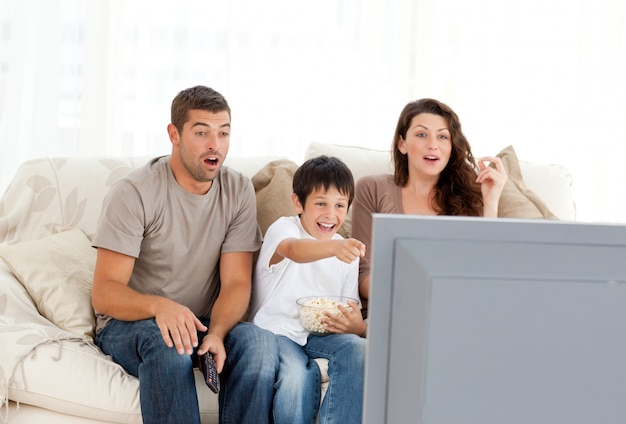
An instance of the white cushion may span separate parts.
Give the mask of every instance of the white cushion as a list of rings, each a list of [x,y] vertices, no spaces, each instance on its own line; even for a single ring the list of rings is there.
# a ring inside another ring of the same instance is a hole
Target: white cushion
[[[123,368],[102,353],[93,345],[74,342],[63,342],[39,345],[35,355],[29,355],[24,361],[21,373],[17,374],[13,387],[9,387],[9,398],[15,401],[23,402],[66,414],[122,423],[142,423],[139,399],[139,383],[138,379],[126,373]],[[203,423],[217,422],[218,412],[218,398],[206,386],[199,371],[195,370],[196,384]]]
[[[31,160],[20,165],[8,188],[0,200],[0,244],[13,244],[23,241],[38,239],[54,233],[57,227],[68,228],[80,228],[90,240],[96,228],[105,194],[115,182],[130,172],[142,166],[150,160],[151,156],[132,157],[46,158]],[[269,161],[279,158],[279,156],[253,157],[227,157],[225,164],[241,172],[250,178]]]
[[[540,197],[547,206],[549,210],[562,220],[576,220],[576,209],[571,187],[572,183],[572,176],[566,168],[557,164],[543,164],[519,160],[519,164],[526,188]],[[304,160],[323,154],[338,157],[346,163],[353,173],[355,181],[366,175],[375,174],[393,174],[394,170],[390,150],[378,150],[352,146],[348,146],[326,143],[312,142],[306,150]]]
[[[115,182],[132,170],[146,163],[151,157],[95,157],[91,158],[47,158],[28,161],[21,165],[6,191],[0,200],[0,244],[13,244],[23,241],[39,239],[55,233],[57,228],[80,228],[90,239],[95,230],[100,213],[103,199],[106,193]]]
[[[95,317],[91,302],[91,290],[96,253],[89,240],[80,229],[76,228],[39,239],[24,242],[0,248],[0,255],[26,289],[42,315],[62,329],[93,338],[95,327]]]
[[[312,142],[306,150],[304,160],[307,160],[320,155],[334,156],[342,160],[349,167],[356,182],[363,176],[375,174],[393,174],[394,170],[392,161],[391,152],[387,150],[380,150],[351,146],[346,146],[326,143]]]
[[[249,178],[251,178],[267,164],[275,160],[287,159],[283,156],[267,156],[245,157],[232,156],[227,155],[224,165],[242,173]]]
[[[522,174],[527,187],[540,197],[546,204],[551,211],[561,220],[576,221],[576,207],[573,195],[572,188],[573,179],[570,173],[564,166],[557,164],[542,164],[520,160],[519,162]]]
[[[138,380],[128,374],[95,346],[88,337],[80,336],[61,329],[40,315],[34,303],[22,285],[13,275],[4,262],[0,261],[0,403],[6,398],[63,413],[108,421],[124,423],[141,422],[138,398]],[[218,397],[207,388],[200,373],[196,370],[196,385],[203,423],[218,423]]]

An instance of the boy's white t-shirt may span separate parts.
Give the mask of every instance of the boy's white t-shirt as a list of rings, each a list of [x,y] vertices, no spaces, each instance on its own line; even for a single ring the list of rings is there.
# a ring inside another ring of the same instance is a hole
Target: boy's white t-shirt
[[[284,335],[300,345],[305,345],[309,332],[303,328],[299,318],[296,299],[307,296],[347,296],[358,299],[358,259],[349,264],[341,261],[335,257],[328,258],[308,263],[297,263],[287,258],[269,267],[269,262],[280,242],[286,238],[315,239],[302,228],[299,216],[280,217],[271,225],[266,232],[255,267],[250,314],[250,320],[255,324],[276,334]],[[332,239],[344,239],[340,235],[335,234]]]

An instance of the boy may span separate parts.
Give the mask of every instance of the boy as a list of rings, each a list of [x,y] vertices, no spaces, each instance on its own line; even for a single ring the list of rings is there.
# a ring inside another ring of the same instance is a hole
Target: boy
[[[307,333],[299,320],[296,299],[306,296],[346,296],[358,299],[358,259],[366,254],[364,244],[355,239],[345,239],[336,233],[344,221],[354,196],[354,179],[348,167],[336,157],[320,156],[305,162],[294,174],[292,200],[298,216],[281,217],[268,228],[258,257],[253,280],[253,294],[250,317],[254,323],[277,334],[280,361],[274,405],[274,421],[279,424],[283,422],[314,423],[321,395],[319,370],[313,358],[323,357],[329,360],[329,387],[320,408],[319,423],[323,424],[332,419],[343,424],[361,423],[365,345],[366,326],[357,303],[349,303],[351,308],[339,307],[341,314],[335,317],[327,315],[323,323],[330,335],[320,336]]]

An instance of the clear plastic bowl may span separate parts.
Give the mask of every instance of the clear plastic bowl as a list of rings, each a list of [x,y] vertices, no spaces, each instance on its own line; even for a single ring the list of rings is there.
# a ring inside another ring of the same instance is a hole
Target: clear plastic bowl
[[[340,304],[349,309],[348,301],[356,302],[357,306],[361,304],[358,300],[350,297],[340,296],[310,296],[300,298],[296,300],[297,305],[301,322],[304,328],[312,334],[319,335],[326,335],[330,333],[325,329],[322,319],[326,316],[325,311],[334,314],[339,314],[340,312],[337,306]]]

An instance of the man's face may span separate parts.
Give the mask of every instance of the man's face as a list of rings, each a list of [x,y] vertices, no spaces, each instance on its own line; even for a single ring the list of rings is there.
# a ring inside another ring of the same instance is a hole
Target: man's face
[[[227,111],[215,113],[202,110],[189,110],[187,119],[180,134],[172,124],[168,128],[174,149],[173,154],[173,160],[177,160],[181,166],[176,167],[181,175],[175,175],[178,183],[190,192],[206,192],[210,187],[211,182],[217,175],[228,152],[230,140],[230,117]]]

